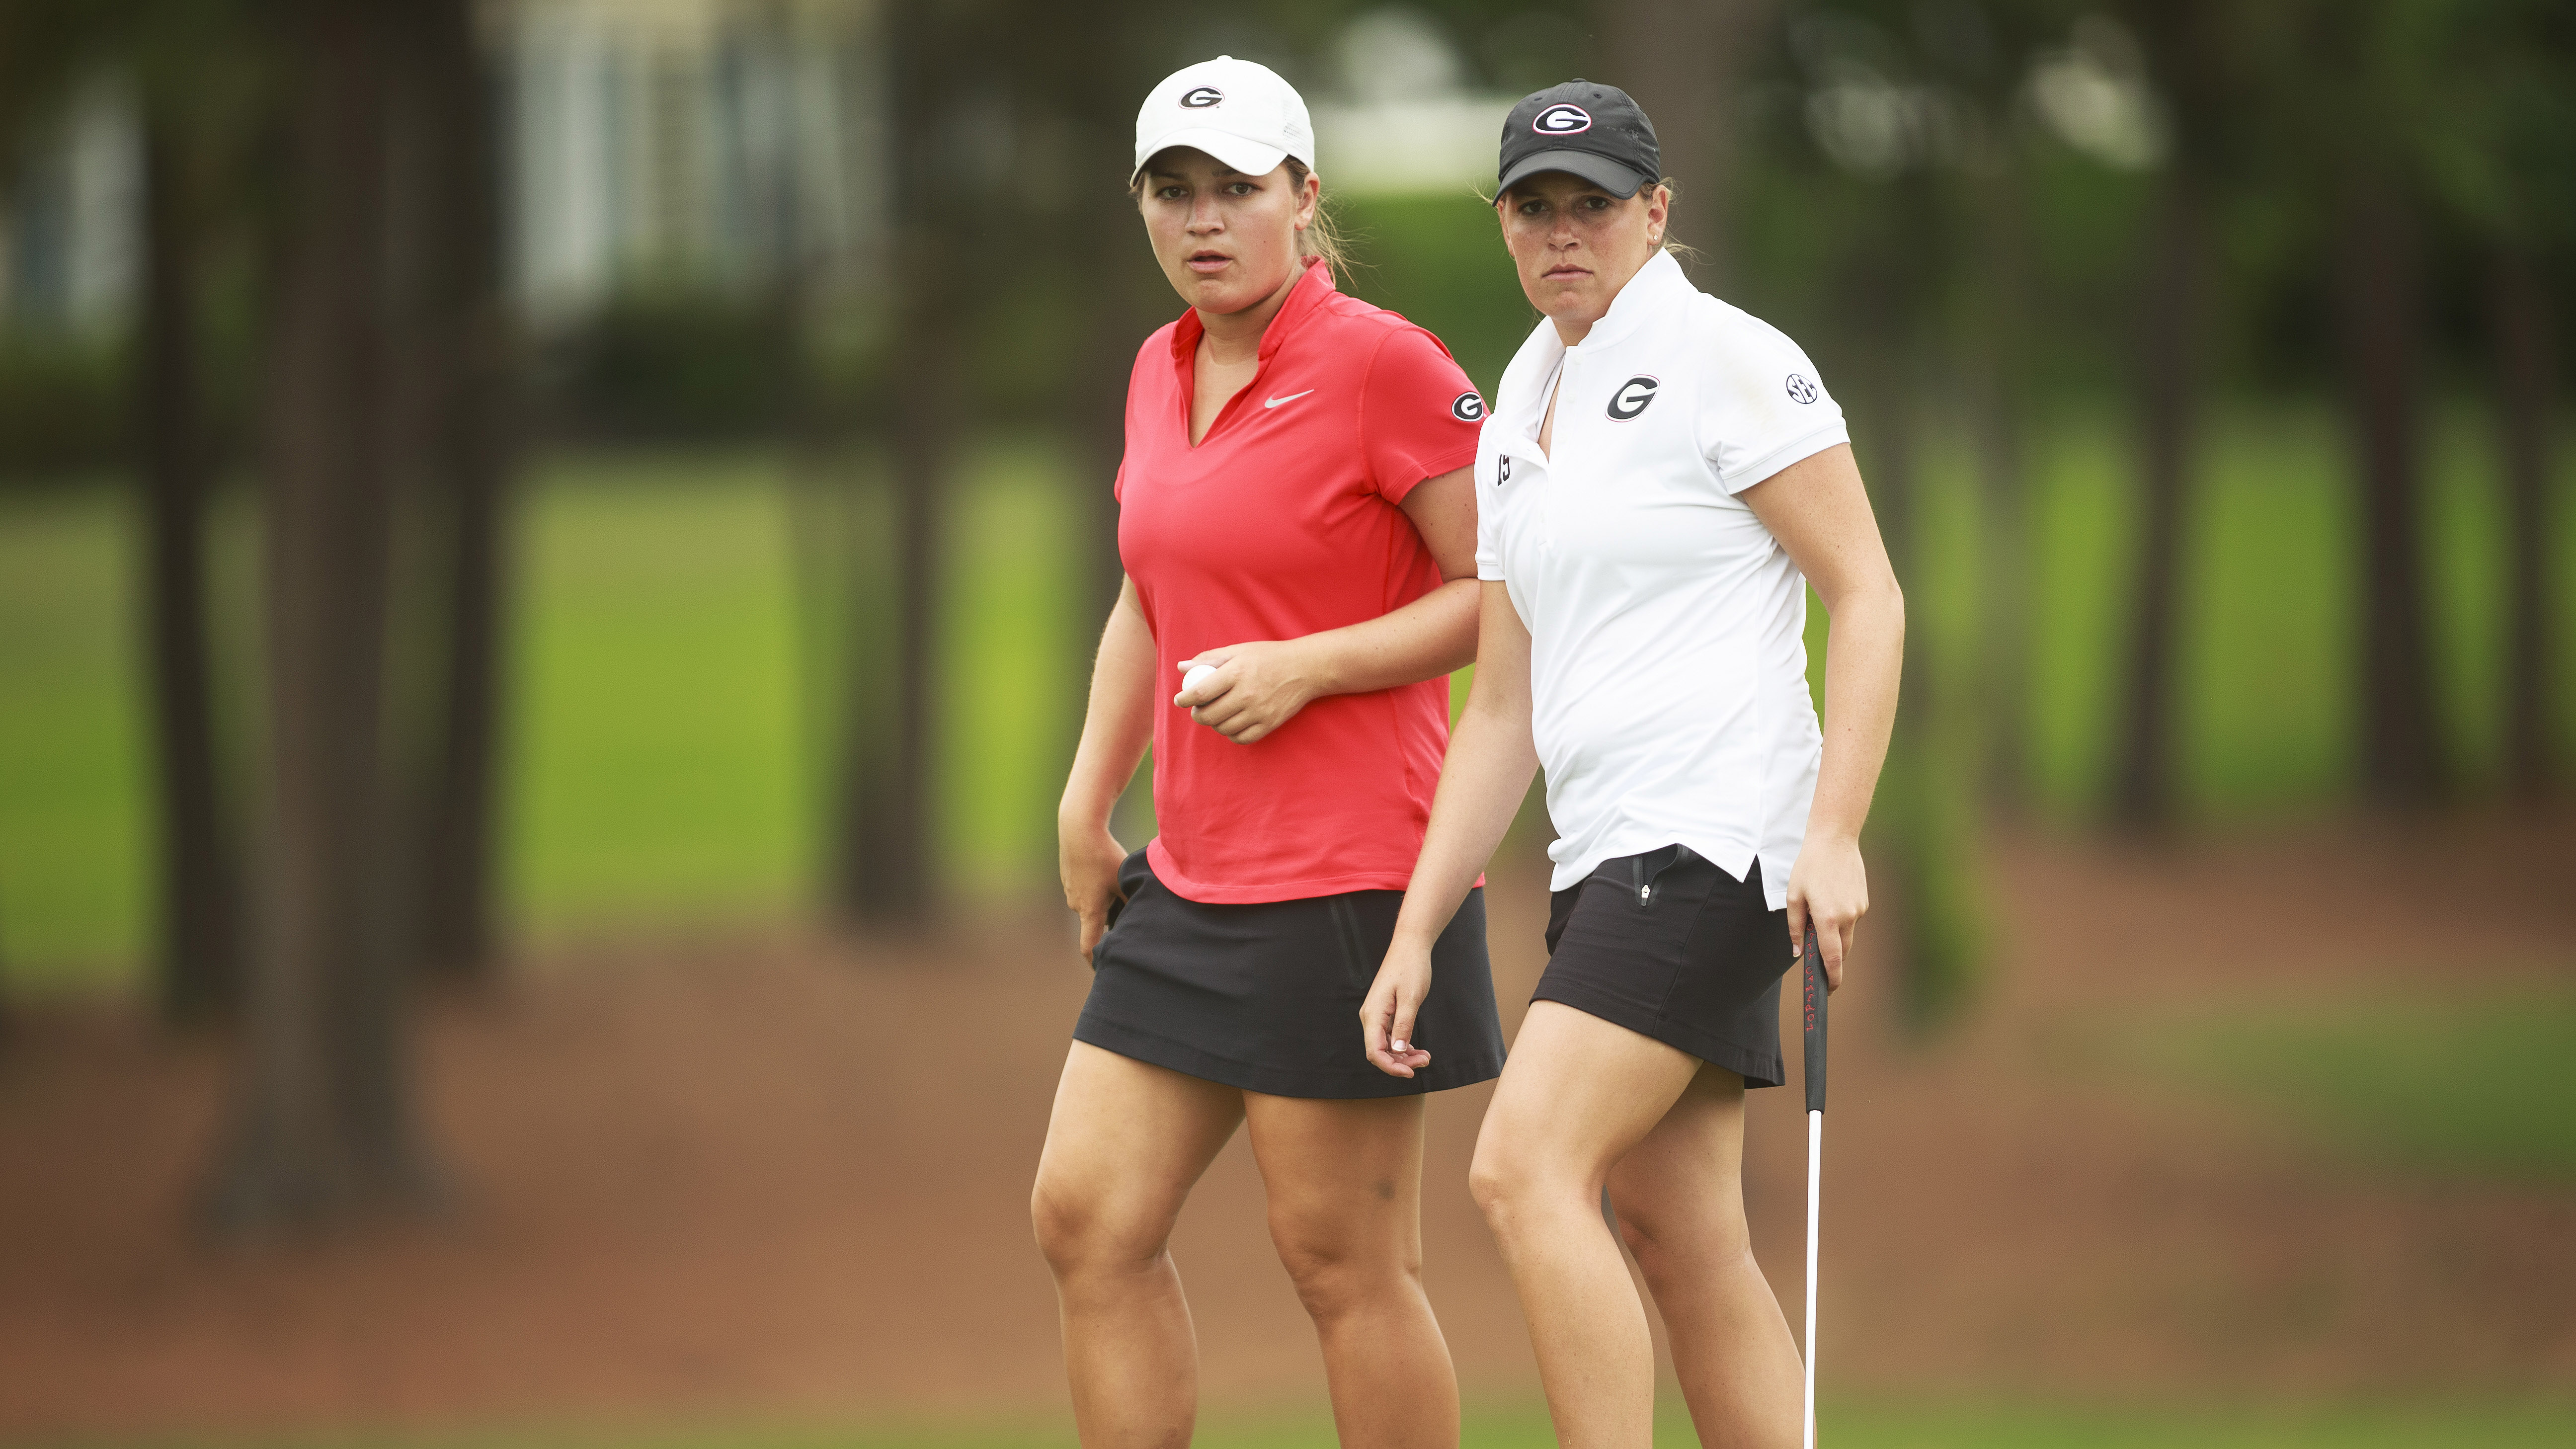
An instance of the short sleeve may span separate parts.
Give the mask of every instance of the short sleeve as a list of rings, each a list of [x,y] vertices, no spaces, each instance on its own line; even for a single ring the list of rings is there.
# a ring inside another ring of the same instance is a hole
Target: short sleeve
[[[1488,505],[1485,500],[1496,499],[1500,456],[1494,449],[1482,446],[1480,442],[1475,464],[1476,495],[1479,500],[1475,559],[1477,576],[1480,581],[1499,582],[1505,579],[1501,533],[1502,507]]]
[[[1399,503],[1419,482],[1469,465],[1474,459],[1485,402],[1443,346],[1430,333],[1408,325],[1393,331],[1376,351],[1363,391],[1360,418],[1361,443],[1373,487],[1391,503]]]
[[[1768,324],[1730,308],[1705,343],[1711,352],[1697,422],[1698,444],[1727,494],[1738,494],[1801,460],[1849,440],[1842,409],[1824,387],[1816,367],[1791,339]]]

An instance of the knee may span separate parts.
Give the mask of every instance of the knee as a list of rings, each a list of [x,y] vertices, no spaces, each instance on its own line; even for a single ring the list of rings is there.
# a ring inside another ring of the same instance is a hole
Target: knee
[[[1612,1209],[1622,1244],[1651,1280],[1675,1262],[1675,1249],[1686,1240],[1674,1232],[1675,1226],[1666,1215],[1649,1206],[1633,1203],[1624,1199],[1613,1190]]]
[[[1623,1194],[1613,1185],[1612,1204],[1622,1241],[1651,1283],[1674,1273],[1694,1273],[1733,1259],[1750,1260],[1750,1243],[1741,1216],[1709,1210],[1705,1203],[1675,1203],[1657,1195]]]
[[[1081,1184],[1053,1181],[1042,1175],[1032,1193],[1031,1218],[1037,1244],[1059,1281],[1091,1274],[1134,1271],[1148,1266],[1160,1258],[1171,1226],[1110,1201],[1108,1195]]]
[[[1489,1138],[1479,1143],[1469,1174],[1470,1191],[1492,1230],[1507,1241],[1537,1211],[1545,1208],[1553,1197],[1567,1195],[1578,1199],[1584,1194],[1580,1184],[1558,1181],[1567,1174],[1549,1171],[1548,1164],[1536,1156]]]
[[[1354,1242],[1351,1234],[1326,1223],[1273,1223],[1273,1244],[1305,1310],[1318,1322],[1328,1322],[1409,1290],[1419,1279],[1419,1254],[1395,1249],[1374,1249]]]

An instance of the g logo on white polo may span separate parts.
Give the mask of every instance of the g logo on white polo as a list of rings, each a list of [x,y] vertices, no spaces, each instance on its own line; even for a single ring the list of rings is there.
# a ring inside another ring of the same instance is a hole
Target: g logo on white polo
[[[1589,129],[1593,122],[1589,114],[1580,107],[1570,104],[1558,104],[1543,111],[1532,121],[1531,128],[1535,133],[1558,135],[1578,133]]]
[[[1471,390],[1460,394],[1449,407],[1453,417],[1464,422],[1477,422],[1485,416],[1486,410],[1481,398],[1476,392]]]
[[[1223,98],[1222,92],[1211,86],[1202,85],[1185,92],[1178,102],[1183,108],[1209,108],[1220,104]]]
[[[1798,404],[1811,404],[1820,395],[1816,385],[1802,374],[1792,373],[1786,379],[1786,393]]]
[[[1496,474],[1496,483],[1498,487],[1508,482],[1511,472],[1511,457],[1507,455],[1498,455]]]
[[[1614,394],[1608,405],[1607,414],[1611,419],[1621,421],[1632,420],[1642,413],[1652,401],[1660,384],[1659,379],[1649,375],[1638,375],[1625,382]]]

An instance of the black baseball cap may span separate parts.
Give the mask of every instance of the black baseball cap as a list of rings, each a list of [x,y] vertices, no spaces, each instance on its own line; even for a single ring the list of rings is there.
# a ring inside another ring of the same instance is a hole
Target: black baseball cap
[[[1553,170],[1568,172],[1623,198],[1660,181],[1660,155],[1654,129],[1642,109],[1623,90],[1578,78],[1531,94],[1515,105],[1506,119],[1501,138],[1497,195],[1532,174]]]

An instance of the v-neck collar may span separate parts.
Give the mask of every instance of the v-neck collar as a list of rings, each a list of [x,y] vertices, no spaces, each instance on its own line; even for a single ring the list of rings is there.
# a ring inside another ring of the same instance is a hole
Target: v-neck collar
[[[1266,323],[1257,351],[1256,372],[1211,421],[1206,433],[1193,443],[1188,436],[1195,391],[1193,371],[1195,353],[1206,329],[1195,307],[1186,309],[1175,325],[1170,348],[1178,380],[1179,419],[1184,445],[1193,450],[1207,446],[1247,397],[1256,392],[1273,356],[1317,309],[1327,295],[1337,292],[1330,270],[1319,257],[1301,258],[1304,270],[1275,315]]]

